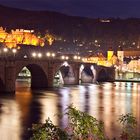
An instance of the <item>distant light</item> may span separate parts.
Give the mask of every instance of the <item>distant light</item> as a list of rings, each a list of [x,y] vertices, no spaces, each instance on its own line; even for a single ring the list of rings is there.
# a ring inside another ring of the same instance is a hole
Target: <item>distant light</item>
[[[40,53],[38,53],[38,57],[41,58],[42,56],[42,54]]]
[[[78,55],[78,59],[81,59],[80,55],[79,57]]]
[[[75,59],[77,59],[77,56],[72,57]]]
[[[64,58],[67,60],[70,58],[67,56]]]
[[[108,19],[101,19],[100,22],[105,23],[107,23],[112,22]]]
[[[95,40],[95,43],[99,42],[97,41],[99,40]]]
[[[8,48],[4,48],[3,50],[5,53],[8,52]]]
[[[82,61],[85,61],[85,58],[82,58]]]
[[[82,44],[77,45],[80,46],[80,47],[84,45]]]
[[[65,59],[65,56],[61,56],[61,59]]]
[[[18,51],[21,47],[19,46],[17,47]]]
[[[132,45],[135,45],[137,43],[133,42]]]
[[[49,51],[47,54],[46,52],[47,57],[50,57],[51,55]]]
[[[17,49],[12,49],[12,52],[15,54],[17,51]]]
[[[33,54],[32,52],[32,56],[35,57],[38,55],[34,52]]]
[[[52,53],[52,57],[55,57],[55,53]]]
[[[87,61],[87,58],[82,58],[82,61]]]
[[[91,52],[90,53],[94,51],[90,50],[87,52]]]

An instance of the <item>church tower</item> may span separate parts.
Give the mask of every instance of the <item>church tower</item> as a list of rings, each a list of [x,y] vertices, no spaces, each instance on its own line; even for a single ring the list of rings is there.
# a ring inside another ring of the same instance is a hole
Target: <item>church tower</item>
[[[119,61],[123,62],[124,56],[124,52],[122,48],[123,47],[119,47],[118,51],[117,52],[117,56],[119,60]]]
[[[112,48],[108,48],[110,49],[107,51],[107,60],[110,61],[113,56],[114,52]]]

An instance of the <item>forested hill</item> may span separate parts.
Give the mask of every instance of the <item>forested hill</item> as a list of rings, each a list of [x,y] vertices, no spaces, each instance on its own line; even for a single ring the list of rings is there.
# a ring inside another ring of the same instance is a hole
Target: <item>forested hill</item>
[[[128,39],[134,40],[138,40],[140,33],[140,19],[133,18],[125,19],[117,19],[109,18],[110,22],[105,22],[104,23],[102,19],[91,19],[83,17],[78,17],[70,16],[63,14],[55,12],[47,11],[31,11],[18,9],[2,6],[0,6],[0,26],[6,27],[8,29],[22,28],[27,29],[33,29],[37,31],[38,32],[44,33],[47,31],[46,30],[58,36],[60,36],[70,40],[76,38],[74,39],[94,40],[92,39],[109,40],[130,40]]]

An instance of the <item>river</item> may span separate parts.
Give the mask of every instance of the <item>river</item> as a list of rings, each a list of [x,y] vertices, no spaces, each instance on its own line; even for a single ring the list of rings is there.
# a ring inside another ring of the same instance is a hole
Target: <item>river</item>
[[[32,127],[32,123],[44,122],[49,116],[54,124],[64,127],[67,126],[67,119],[68,118],[64,117],[60,119],[57,114],[64,112],[68,105],[72,104],[78,109],[86,112],[100,120],[104,121],[105,129],[107,136],[111,138],[114,136],[118,136],[120,132],[120,126],[117,120],[120,114],[132,113],[137,119],[138,125],[137,132],[140,136],[140,88],[140,83],[124,82],[105,83],[99,84],[91,84],[72,86],[62,87],[46,90],[32,90],[28,87],[28,82],[17,81],[17,89],[15,95],[0,94],[0,140],[28,140],[30,136],[30,132],[27,129]]]

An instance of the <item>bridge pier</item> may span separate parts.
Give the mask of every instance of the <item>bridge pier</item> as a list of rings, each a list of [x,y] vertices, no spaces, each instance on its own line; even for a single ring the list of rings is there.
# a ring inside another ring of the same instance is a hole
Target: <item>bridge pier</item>
[[[14,63],[9,63],[11,64],[6,64],[5,67],[5,76],[4,74],[5,78],[5,81],[4,86],[5,84],[5,89],[3,89],[4,92],[9,93],[15,92],[15,82],[16,78],[15,80],[16,75],[15,77],[16,73],[16,68]]]
[[[54,64],[49,63],[48,68],[48,75],[47,73],[48,77],[47,76],[48,80],[48,88],[52,88],[53,86],[53,82],[55,73],[55,69],[53,65]]]
[[[75,83],[74,84],[78,85],[79,83],[79,77],[80,73],[79,69],[79,65],[76,65],[74,71],[75,79]]]

